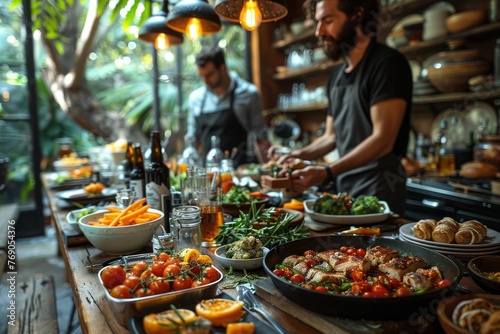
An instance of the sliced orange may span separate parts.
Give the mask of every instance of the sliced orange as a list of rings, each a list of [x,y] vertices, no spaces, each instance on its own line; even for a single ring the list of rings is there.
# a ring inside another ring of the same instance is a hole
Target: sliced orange
[[[207,255],[201,255],[195,260],[200,264],[212,264],[212,259]]]
[[[240,301],[231,300],[219,298],[204,300],[197,304],[195,308],[196,312],[198,315],[207,319],[215,326],[219,326],[226,327],[230,323],[237,322],[244,316],[245,312],[243,309],[244,302]]]
[[[143,325],[144,329],[147,334],[163,334],[178,333],[180,328],[194,321],[198,318],[195,312],[187,309],[177,309],[178,314],[173,310],[169,310],[164,312],[148,314],[143,319]]]
[[[183,256],[183,261],[188,263],[193,260],[195,260],[200,256],[200,252],[198,250],[194,249],[188,249]],[[181,255],[182,257],[182,252]]]
[[[231,323],[227,325],[226,334],[254,334],[255,332],[255,327],[254,323],[250,322],[239,322],[237,323]]]

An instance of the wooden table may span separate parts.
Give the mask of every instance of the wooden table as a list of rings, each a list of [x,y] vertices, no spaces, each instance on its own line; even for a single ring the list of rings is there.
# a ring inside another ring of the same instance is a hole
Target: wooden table
[[[107,254],[103,253],[89,244],[81,237],[71,237],[70,241],[66,232],[70,229],[65,217],[69,209],[60,209],[57,205],[57,198],[53,196],[55,192],[50,189],[46,174],[41,177],[53,215],[53,219],[57,232],[61,255],[65,261],[68,280],[72,288],[74,301],[83,333],[129,333],[128,329],[118,322],[106,299],[103,289],[99,282],[96,271],[90,271],[86,268],[90,261],[97,264],[112,257]],[[353,327],[362,332],[375,332],[383,333],[388,331],[380,330],[375,331],[360,321],[336,319],[315,314],[296,306],[292,310],[290,305],[295,304],[282,299],[273,297],[272,288],[268,283],[269,279],[265,278],[258,285],[258,299],[262,302],[264,309],[290,333],[320,333],[326,331],[340,333],[349,333]],[[480,294],[485,292],[474,284],[467,276],[459,283]],[[424,329],[419,328],[418,333],[435,333],[440,331],[435,321]],[[324,232],[311,232],[311,235],[323,235],[333,232],[329,230]],[[393,224],[401,224],[407,221],[400,219],[389,222]],[[226,272],[220,265],[214,263],[221,271]],[[265,272],[255,272],[265,277]],[[209,249],[204,251],[213,256]],[[234,295],[234,290],[226,292]],[[271,301],[273,305],[267,302],[266,299]],[[265,299],[259,296],[266,296]]]

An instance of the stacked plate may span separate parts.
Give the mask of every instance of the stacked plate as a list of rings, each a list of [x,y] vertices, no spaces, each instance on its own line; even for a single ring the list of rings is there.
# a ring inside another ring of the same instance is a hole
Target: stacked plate
[[[400,227],[399,234],[400,240],[413,244],[415,244],[440,253],[446,255],[452,255],[463,261],[467,261],[475,257],[483,255],[488,255],[500,253],[500,233],[492,229],[488,229],[487,237],[481,244],[458,244],[452,243],[448,244],[427,240],[419,239],[414,236],[412,228],[417,223],[409,223],[411,224],[406,224]]]
[[[447,2],[438,2],[427,9],[424,13],[423,36],[422,36],[424,41],[430,40],[436,38],[446,36],[448,32],[446,25],[446,20],[449,15],[455,12],[455,9],[453,5]]]

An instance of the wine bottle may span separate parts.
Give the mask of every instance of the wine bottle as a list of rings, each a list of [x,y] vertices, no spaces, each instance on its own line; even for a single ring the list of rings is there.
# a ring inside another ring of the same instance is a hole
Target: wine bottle
[[[163,161],[162,148],[161,146],[160,135],[158,131],[152,131],[150,137],[150,149],[151,153],[150,160],[146,168],[146,194],[147,202],[152,208],[163,211],[167,218],[171,213],[172,199],[170,188],[170,174],[168,166]]]
[[[138,143],[133,144],[134,154],[133,170],[130,173],[130,188],[134,194],[134,199],[138,200],[145,197],[145,175],[143,158],[141,149],[141,145]]]
[[[123,160],[122,165],[123,181],[125,188],[126,189],[130,189],[130,174],[133,168],[134,160],[134,152],[133,145],[131,141],[127,142],[126,154],[126,158]]]

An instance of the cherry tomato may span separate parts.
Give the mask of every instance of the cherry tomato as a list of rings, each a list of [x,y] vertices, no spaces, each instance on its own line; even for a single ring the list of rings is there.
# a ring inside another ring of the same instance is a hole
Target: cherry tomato
[[[148,288],[150,290],[154,293],[152,294],[158,294],[165,293],[170,291],[170,286],[167,280],[156,280],[149,283]]]
[[[364,257],[366,254],[366,250],[362,248],[359,248],[356,250],[356,254],[359,256]]]
[[[290,277],[290,281],[296,284],[297,284],[301,283],[305,281],[305,278],[303,274],[297,273],[299,274],[294,274],[294,275]]]
[[[156,279],[157,278],[155,274],[153,273],[152,269],[149,268],[142,272],[139,278],[142,280],[149,282]]]
[[[117,265],[111,265],[113,266],[108,266],[102,270],[101,274],[101,278],[103,283],[106,288],[111,289],[118,285],[124,284],[123,283],[126,277],[126,271],[121,266]]]
[[[168,253],[162,252],[159,254],[155,255],[154,260],[156,261],[160,261],[165,262],[170,259],[170,255]]]
[[[307,259],[305,262],[306,266],[309,268],[311,268],[317,265],[317,262],[312,259]]]
[[[317,253],[313,250],[308,250],[306,251],[305,251],[303,255],[306,256],[313,256]]]
[[[366,277],[365,272],[364,274],[363,270],[357,269],[358,270],[354,270],[351,274],[351,279],[356,282],[363,281]]]
[[[284,277],[284,273],[285,274],[283,269],[282,269],[276,268],[278,269],[274,269],[273,272],[276,276],[280,277]]]
[[[326,287],[322,286],[316,286],[314,290],[319,292],[328,293],[329,291]]]
[[[361,296],[365,298],[372,298],[376,296],[372,293],[374,292],[364,292]]]
[[[184,289],[188,289],[191,287],[192,283],[192,278],[187,275],[180,275],[176,277],[172,285],[172,289],[175,291],[184,290]]]
[[[394,296],[397,297],[410,296],[412,293],[405,287],[400,287],[395,291]]]
[[[197,261],[195,260],[191,260],[189,264],[190,264],[190,271],[195,275],[199,275],[201,271],[201,269]]]
[[[388,278],[390,285],[392,289],[395,289],[401,286],[401,282],[394,278]]]
[[[110,292],[110,295],[115,298],[121,298],[119,299],[126,298],[132,298],[132,295],[129,288],[125,285],[121,284],[123,285],[118,285],[112,288]]]
[[[356,295],[361,295],[366,292],[370,292],[372,291],[372,287],[368,282],[364,281],[360,282],[357,282],[352,285],[351,290],[351,294]]]
[[[203,278],[197,279],[193,281],[191,286],[192,288],[205,285],[212,283],[211,282],[208,278],[204,277]]]
[[[140,282],[141,283],[139,278],[133,275],[128,275],[130,276],[127,276],[123,283],[125,285],[131,289],[133,291],[134,291],[140,286]]]
[[[154,293],[148,288],[144,288],[142,287],[135,291],[133,296],[136,297],[142,297],[154,295]]]
[[[389,291],[383,284],[379,282],[375,282],[373,285],[372,290],[373,295],[376,297],[388,297],[389,295]]]
[[[204,277],[208,278],[211,282],[213,282],[219,279],[220,275],[218,271],[214,268],[212,267],[208,267],[204,269]]]
[[[180,273],[181,269],[178,265],[174,264],[170,264],[165,267],[165,268],[162,276],[166,278],[172,278],[176,276]]]
[[[346,253],[348,248],[347,246],[341,246],[339,249],[341,252]]]
[[[438,287],[436,288],[443,288],[449,286],[451,283],[451,281],[447,279],[442,279],[444,280],[439,281],[436,286]]]
[[[144,271],[148,268],[148,264],[144,261],[140,261],[136,263],[135,263],[132,268],[132,272],[135,276],[140,277],[143,271]]]
[[[380,275],[379,274],[377,283],[382,284],[386,289],[390,291],[392,287],[390,281],[389,282],[389,277],[385,275]]]
[[[284,273],[284,277],[289,280],[295,273],[294,272],[291,268],[287,267],[284,267],[283,269]]]
[[[351,255],[355,255],[357,250],[355,248],[351,247],[350,247],[346,250],[346,254]]]
[[[151,267],[153,273],[158,277],[162,277],[165,269],[167,265],[164,261],[154,261]]]

